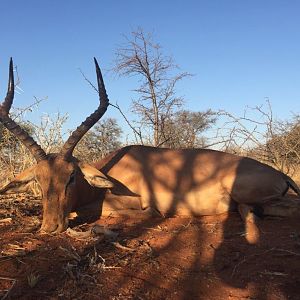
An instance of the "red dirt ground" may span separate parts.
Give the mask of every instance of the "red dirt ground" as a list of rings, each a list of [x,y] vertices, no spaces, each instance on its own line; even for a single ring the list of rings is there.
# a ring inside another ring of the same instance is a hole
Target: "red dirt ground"
[[[226,216],[204,217],[200,218],[136,219],[106,218],[99,222],[118,234],[116,240],[106,237],[84,240],[78,240],[63,233],[55,236],[38,234],[40,223],[40,203],[34,199],[23,203],[21,199],[6,198],[0,201],[0,299],[172,299],[300,299],[300,221],[293,219],[265,219],[259,221],[260,234],[258,243],[250,245],[245,238],[245,229],[239,215],[235,213]],[[91,225],[82,225],[72,228],[78,231],[91,227]]]

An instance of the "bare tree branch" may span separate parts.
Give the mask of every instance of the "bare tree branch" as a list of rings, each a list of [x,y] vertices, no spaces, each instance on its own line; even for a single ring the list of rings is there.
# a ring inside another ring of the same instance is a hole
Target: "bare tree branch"
[[[158,146],[164,144],[163,132],[164,128],[163,123],[166,117],[170,118],[173,112],[183,105],[183,98],[175,96],[176,93],[175,88],[177,83],[191,74],[185,72],[171,76],[178,67],[173,63],[173,57],[163,56],[161,46],[153,42],[152,34],[146,33],[139,27],[136,31],[132,32],[129,37],[125,36],[126,44],[121,46],[117,50],[114,71],[121,76],[137,76],[139,81],[140,86],[134,89],[137,95],[137,99],[132,102],[132,112],[138,116],[139,120],[132,123],[127,119],[127,123],[141,142],[149,141],[151,145]],[[138,124],[139,131],[132,124],[134,123]],[[151,136],[145,137],[145,132],[149,132]]]

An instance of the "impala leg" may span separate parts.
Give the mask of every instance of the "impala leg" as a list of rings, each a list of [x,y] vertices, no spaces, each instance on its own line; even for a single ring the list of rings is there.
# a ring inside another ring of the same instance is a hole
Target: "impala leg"
[[[153,188],[143,180],[141,180],[140,185],[140,191],[141,189],[140,196],[141,194],[140,201],[140,206],[144,213],[150,215],[154,217],[160,217],[164,216],[162,215],[157,207],[158,202],[154,194]]]
[[[103,212],[101,216],[106,217],[122,217],[141,218],[146,218],[161,217],[161,215],[155,210],[151,208],[148,208],[143,210],[129,209],[123,209],[115,210],[107,211],[109,210],[103,211]]]
[[[143,210],[143,214],[146,216],[153,217],[164,217],[157,209],[150,207],[147,208]]]
[[[257,220],[257,218],[253,212],[252,213],[253,207],[246,204],[239,204],[238,206],[238,210],[240,214],[242,219],[245,223],[245,229],[246,237],[247,241],[251,244],[256,244],[259,240],[259,230],[256,224]]]
[[[249,222],[256,223],[257,219],[257,218],[253,212],[253,207],[249,205],[245,204],[238,204],[238,210],[240,214],[243,221],[245,222]]]
[[[94,201],[92,202],[87,204],[83,206],[77,208],[69,214],[69,218],[71,219],[82,218],[95,218],[99,219],[101,215],[101,202],[99,201]]]

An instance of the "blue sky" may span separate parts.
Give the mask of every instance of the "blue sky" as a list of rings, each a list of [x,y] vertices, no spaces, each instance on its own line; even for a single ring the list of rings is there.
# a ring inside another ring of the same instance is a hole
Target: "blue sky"
[[[24,107],[33,102],[33,96],[40,97],[48,96],[48,100],[42,103],[38,111],[28,118],[36,118],[44,112],[53,113],[58,111],[71,115],[66,126],[73,129],[89,114],[95,109],[98,103],[97,96],[84,80],[77,68],[81,68],[90,79],[94,80],[95,76],[92,58],[97,57],[102,68],[109,97],[112,103],[118,102],[126,112],[133,96],[132,89],[137,86],[134,80],[119,79],[107,71],[112,65],[116,48],[124,41],[121,34],[128,34],[139,26],[147,32],[153,32],[156,41],[162,45],[164,53],[172,55],[181,69],[196,75],[181,82],[177,89],[179,95],[184,95],[187,100],[186,107],[191,110],[224,109],[236,114],[241,114],[246,105],[253,106],[264,103],[266,96],[271,100],[275,116],[282,119],[290,117],[294,113],[299,113],[300,85],[300,1],[249,1],[212,0],[208,1],[171,1],[113,0],[109,1],[49,0],[0,0],[0,93],[4,98],[7,82],[7,70],[9,57],[13,56],[15,63],[18,67],[23,93],[15,98],[15,106]],[[121,120],[121,116],[111,106],[106,116],[112,116]]]

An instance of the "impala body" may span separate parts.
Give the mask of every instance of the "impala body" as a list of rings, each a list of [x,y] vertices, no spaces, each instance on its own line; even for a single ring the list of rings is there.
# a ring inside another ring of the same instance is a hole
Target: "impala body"
[[[7,94],[4,101],[0,107],[0,120],[14,135],[18,137],[31,152],[37,161],[36,165],[26,170],[0,189],[0,194],[21,192],[29,182],[36,181],[41,188],[43,205],[43,220],[41,230],[48,232],[62,232],[67,228],[69,213],[91,203],[98,203],[100,215],[129,213],[134,216],[138,213],[157,214],[164,216],[179,215],[191,215],[196,216],[220,214],[231,210],[237,207],[244,219],[254,206],[269,207],[270,203],[279,203],[284,200],[289,187],[300,196],[300,190],[292,179],[271,167],[252,159],[212,150],[195,149],[175,150],[142,146],[128,146],[116,151],[93,165],[87,164],[79,161],[72,155],[74,148],[87,131],[102,117],[108,107],[109,103],[100,69],[95,59],[100,105],[70,136],[59,153],[46,154],[40,146],[19,126],[8,115],[13,101],[14,93],[13,64],[11,59],[9,71],[9,81]],[[296,204],[296,213],[300,209]]]
[[[289,188],[300,194],[299,188],[291,178],[269,166],[252,159],[238,156],[218,151],[201,149],[186,149],[178,150],[141,146],[129,146],[116,151],[94,165],[98,169],[106,175],[109,180],[113,183],[113,187],[103,203],[102,214],[110,214],[121,210],[132,209],[151,210],[164,216],[181,215],[197,216],[221,214],[237,208],[242,214],[256,206],[267,207],[270,203],[283,200]]]

